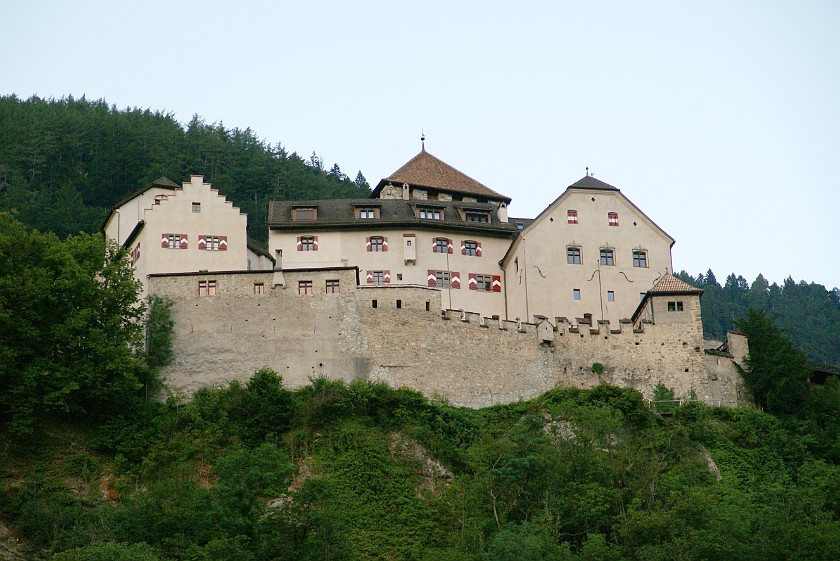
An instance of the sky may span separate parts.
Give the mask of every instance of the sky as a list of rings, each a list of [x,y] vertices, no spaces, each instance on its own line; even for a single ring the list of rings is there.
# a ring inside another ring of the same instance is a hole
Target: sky
[[[696,275],[711,268],[721,284],[731,272],[752,282],[759,273],[778,284],[788,277],[838,288],[840,280],[840,1],[560,1],[482,2],[317,1],[105,1],[3,0],[0,4],[0,95],[101,98],[120,108],[139,107],[171,113],[184,124],[196,115],[229,128],[251,128],[260,138],[306,157],[315,151],[329,168],[334,162],[352,179],[360,170],[373,186],[419,152],[421,131],[425,133],[427,151],[511,199],[510,216],[534,217],[587,171],[617,188],[674,238],[673,266]]]

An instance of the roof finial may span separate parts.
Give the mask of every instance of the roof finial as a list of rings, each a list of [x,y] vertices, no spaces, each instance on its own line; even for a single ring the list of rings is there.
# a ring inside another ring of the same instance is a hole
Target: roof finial
[[[589,174],[589,168],[587,165],[586,170],[586,175],[588,178]]]
[[[425,147],[424,143],[425,139],[425,135],[423,131],[423,129],[421,129],[421,150],[424,151],[425,151]]]

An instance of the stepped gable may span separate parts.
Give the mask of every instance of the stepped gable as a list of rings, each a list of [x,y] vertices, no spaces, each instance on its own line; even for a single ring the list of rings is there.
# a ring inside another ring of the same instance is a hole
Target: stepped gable
[[[105,227],[116,209],[140,195],[153,188],[159,188],[171,190],[176,190],[181,189],[181,186],[164,176],[162,176],[155,180],[148,185],[137,190],[122,199],[118,201],[111,207],[100,228],[100,231],[104,232]]]
[[[694,287],[669,273],[665,273],[661,279],[651,288],[649,292],[655,295],[699,295],[703,293],[703,290]]]
[[[383,187],[389,183],[396,185],[400,185],[404,183],[421,188],[427,188],[479,198],[483,198],[510,203],[511,199],[493,190],[427,152],[423,150],[388,177],[381,180],[372,193],[373,198],[378,197]]]

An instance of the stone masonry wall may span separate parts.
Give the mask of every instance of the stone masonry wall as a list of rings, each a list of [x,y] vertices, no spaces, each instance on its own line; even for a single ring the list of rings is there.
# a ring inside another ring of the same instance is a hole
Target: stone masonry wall
[[[175,362],[162,372],[170,391],[189,396],[201,387],[223,385],[232,380],[247,380],[254,371],[267,366],[281,373],[288,388],[297,388],[320,376],[343,380],[364,379],[413,388],[429,396],[440,395],[455,405],[477,407],[532,398],[555,386],[587,388],[604,382],[634,388],[650,398],[658,382],[674,389],[677,397],[687,398],[692,389],[700,399],[737,401],[735,382],[710,384],[702,347],[702,333],[694,323],[644,323],[640,329],[581,318],[572,322],[560,317],[534,324],[500,321],[456,311],[440,312],[440,292],[433,288],[414,286],[355,287],[355,270],[340,271],[341,293],[299,295],[297,281],[314,275],[305,271],[285,272],[281,284],[276,273],[210,274],[219,284],[215,297],[197,297],[195,276],[152,277],[151,290],[173,300]],[[264,282],[266,294],[253,295],[253,284]],[[600,375],[593,372],[592,365],[600,362],[604,368]],[[338,278],[335,271],[314,274]],[[732,373],[715,373],[729,380]]]

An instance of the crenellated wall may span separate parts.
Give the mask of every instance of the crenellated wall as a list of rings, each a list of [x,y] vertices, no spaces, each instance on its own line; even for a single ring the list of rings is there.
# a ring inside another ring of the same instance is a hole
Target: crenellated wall
[[[536,324],[495,320],[454,310],[440,312],[440,290],[423,286],[356,286],[356,268],[329,270],[168,275],[149,278],[151,291],[173,300],[175,362],[163,372],[170,391],[190,395],[203,386],[220,386],[232,380],[247,380],[256,369],[270,367],[282,374],[287,387],[298,388],[319,375],[341,380],[366,379],[416,389],[429,396],[442,396],[455,405],[478,407],[534,397],[556,386],[586,388],[605,383],[636,388],[649,398],[659,382],[673,389],[678,398],[687,398],[692,390],[702,400],[730,405],[739,403],[739,377],[735,369],[717,368],[713,374],[708,373],[699,321],[683,321],[699,312],[699,300],[693,296],[684,314],[671,323],[666,316],[654,323],[647,320],[634,329],[631,324],[593,321],[591,317],[542,319]],[[216,296],[198,296],[198,281],[216,280]],[[300,282],[312,281],[313,294],[300,294]],[[339,281],[339,293],[327,293],[326,280]],[[256,283],[265,286],[263,294],[254,294]],[[604,366],[600,375],[592,369],[596,362]]]

